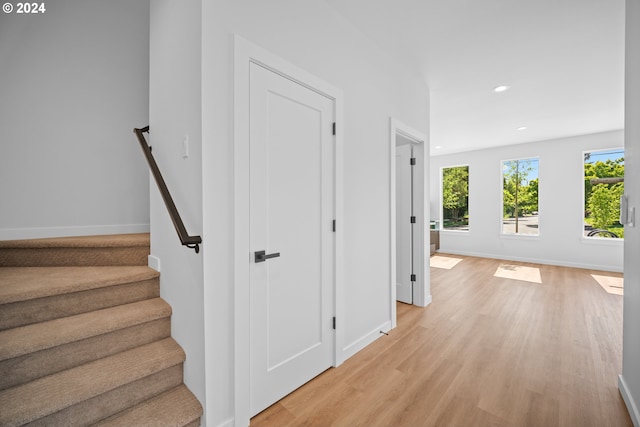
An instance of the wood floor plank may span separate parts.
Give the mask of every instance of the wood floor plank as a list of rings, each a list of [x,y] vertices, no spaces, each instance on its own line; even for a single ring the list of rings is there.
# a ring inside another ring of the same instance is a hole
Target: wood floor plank
[[[439,256],[463,259],[451,268],[431,268],[432,305],[424,308],[398,303],[396,328],[336,368],[327,371],[252,419],[251,426],[350,426],[505,426],[590,426],[631,427],[632,423],[617,388],[617,377],[621,370],[622,348],[622,296],[608,293],[591,275],[622,277],[615,273],[439,254]]]

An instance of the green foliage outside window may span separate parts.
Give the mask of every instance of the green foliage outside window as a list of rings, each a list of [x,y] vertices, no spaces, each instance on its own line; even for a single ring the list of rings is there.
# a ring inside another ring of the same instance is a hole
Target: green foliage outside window
[[[503,162],[503,233],[508,234],[525,234],[534,235],[538,234],[538,185],[539,181],[537,176],[538,170],[538,159],[517,159]]]
[[[624,237],[624,228],[619,222],[619,200],[624,191],[624,149],[584,153],[584,197],[585,204],[584,209],[585,235],[589,237]],[[605,232],[597,232],[601,229]]]
[[[468,166],[459,166],[457,167],[443,168],[443,174],[442,178],[443,188],[442,198],[443,212],[443,228],[447,229],[468,230],[469,219],[468,214],[469,178],[469,170]]]

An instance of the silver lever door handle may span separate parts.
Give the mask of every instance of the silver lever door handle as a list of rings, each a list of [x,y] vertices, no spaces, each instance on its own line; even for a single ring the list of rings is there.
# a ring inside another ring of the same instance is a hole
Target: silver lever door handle
[[[254,252],[254,257],[255,263],[263,262],[269,259],[273,258],[280,257],[280,253],[279,252],[270,254],[266,254],[266,251],[262,250],[264,251],[258,251]]]

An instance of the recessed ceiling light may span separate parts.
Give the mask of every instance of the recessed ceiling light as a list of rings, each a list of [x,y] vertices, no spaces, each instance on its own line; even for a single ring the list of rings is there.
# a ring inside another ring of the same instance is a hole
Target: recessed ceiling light
[[[441,149],[442,147],[438,145],[439,146],[435,146],[435,149]]]
[[[506,85],[501,85],[496,87],[495,88],[494,86],[493,91],[497,93],[504,92],[510,89],[510,86]]]
[[[519,131],[521,131],[529,129],[525,126],[522,126],[516,129]]]

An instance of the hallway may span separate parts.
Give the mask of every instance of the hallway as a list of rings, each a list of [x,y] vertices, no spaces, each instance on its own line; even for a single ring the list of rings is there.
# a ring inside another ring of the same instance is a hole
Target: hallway
[[[425,309],[398,303],[398,327],[335,369],[331,369],[252,419],[251,426],[595,426],[632,426],[617,385],[621,370],[622,332],[622,296],[607,293],[590,274],[618,277],[622,274],[438,254],[442,257],[461,258],[460,262],[447,263],[451,268],[431,268],[433,303]],[[539,271],[540,282],[500,277],[499,271]]]

